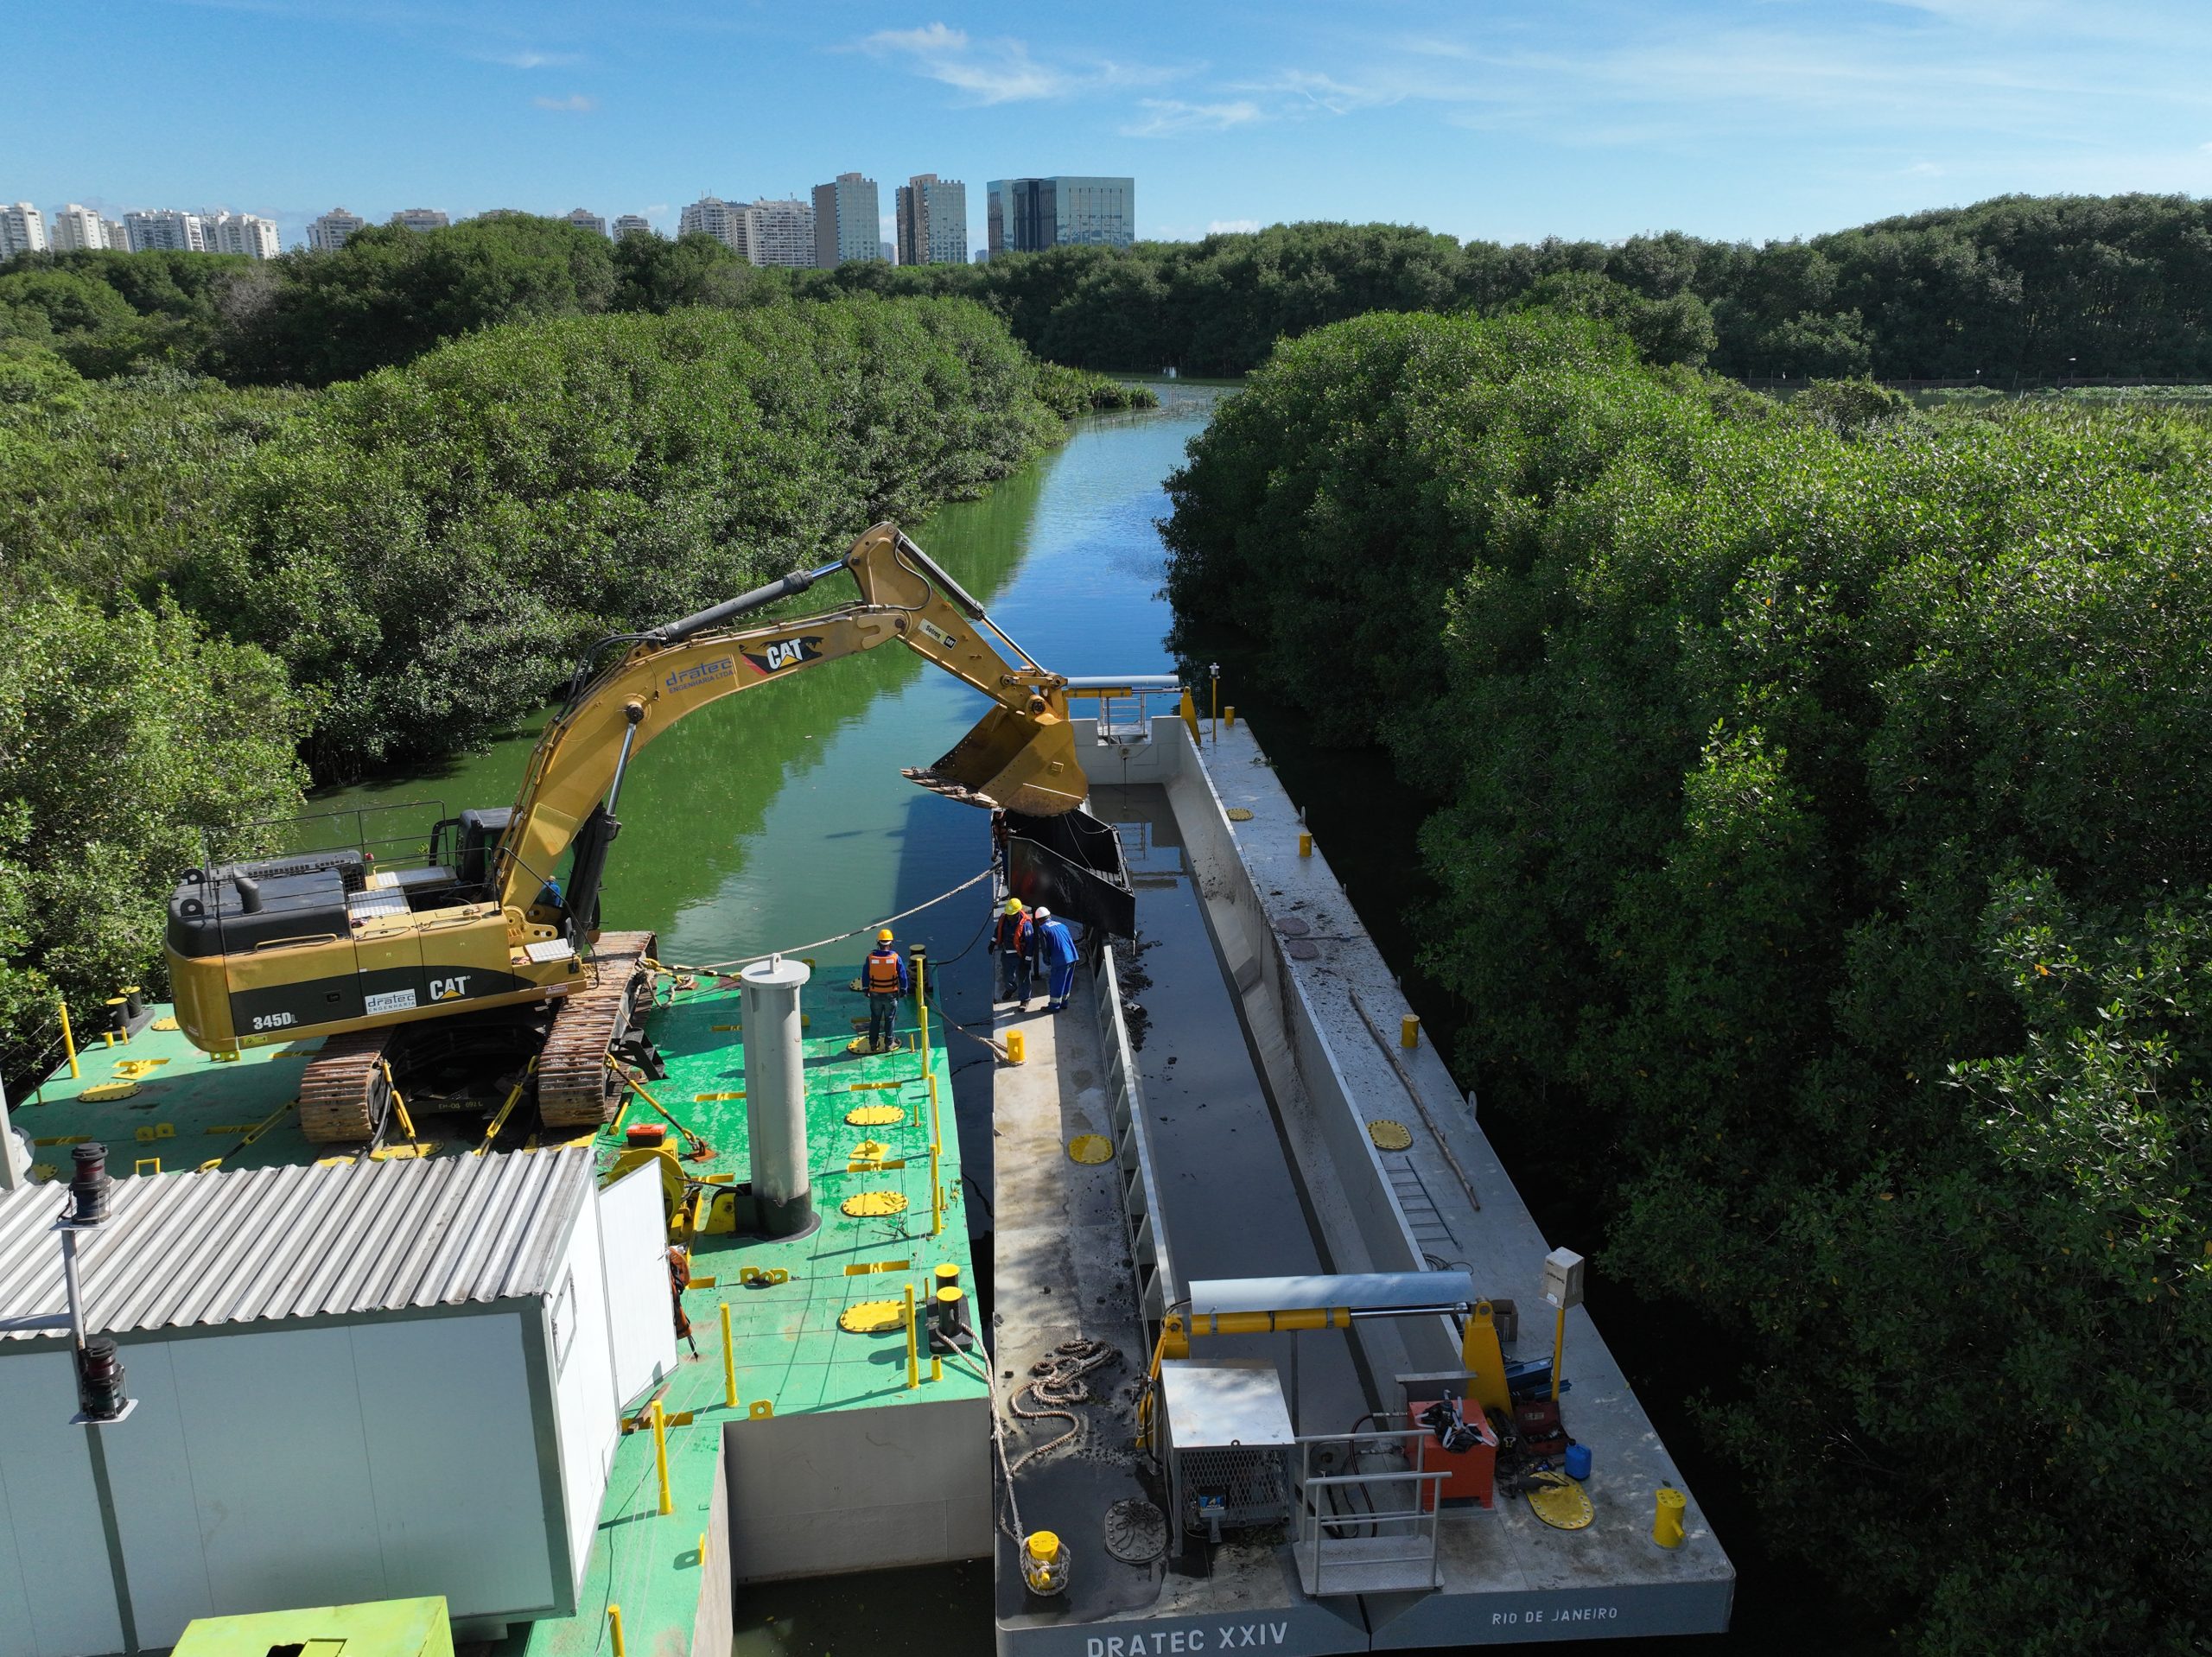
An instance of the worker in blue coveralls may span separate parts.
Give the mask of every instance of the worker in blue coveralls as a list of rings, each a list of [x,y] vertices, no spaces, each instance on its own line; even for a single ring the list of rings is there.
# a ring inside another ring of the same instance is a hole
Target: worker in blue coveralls
[[[998,962],[998,1000],[1016,1001],[1025,1007],[1032,992],[1032,922],[1021,899],[1009,896],[995,924],[994,949]]]
[[[889,1051],[893,1043],[899,1000],[909,992],[911,982],[907,965],[895,947],[893,932],[887,927],[879,930],[875,949],[864,960],[861,977],[869,1010],[868,1045],[872,1052]]]
[[[1066,1006],[1071,991],[1073,975],[1077,955],[1077,946],[1065,922],[1054,917],[1049,909],[1039,908],[1035,912],[1036,950],[1039,965],[1047,975],[1048,1011],[1057,1013]]]

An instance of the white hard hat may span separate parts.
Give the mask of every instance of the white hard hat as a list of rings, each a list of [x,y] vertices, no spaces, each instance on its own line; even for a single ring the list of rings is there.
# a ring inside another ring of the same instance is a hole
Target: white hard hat
[[[1036,918],[1039,921],[1045,921],[1052,918],[1052,912],[1048,908],[1039,907],[1033,912]]]

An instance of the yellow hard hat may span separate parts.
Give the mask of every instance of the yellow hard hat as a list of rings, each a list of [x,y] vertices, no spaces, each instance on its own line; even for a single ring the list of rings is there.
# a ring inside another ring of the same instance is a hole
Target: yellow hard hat
[[[1010,915],[1020,913],[1024,906],[1019,898],[1009,898],[1006,902],[1004,912]]]
[[[877,935],[877,942],[881,943],[889,943],[893,941],[893,935],[890,928],[884,928],[880,930]]]

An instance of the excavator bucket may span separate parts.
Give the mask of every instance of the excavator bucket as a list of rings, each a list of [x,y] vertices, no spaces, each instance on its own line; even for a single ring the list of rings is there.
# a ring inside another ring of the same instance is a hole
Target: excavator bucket
[[[1032,716],[1002,706],[994,708],[947,753],[926,769],[908,768],[902,773],[920,786],[964,803],[1040,817],[1057,816],[1078,808],[1087,793],[1087,782],[1077,754],[1072,730],[1065,717],[1054,712]]]

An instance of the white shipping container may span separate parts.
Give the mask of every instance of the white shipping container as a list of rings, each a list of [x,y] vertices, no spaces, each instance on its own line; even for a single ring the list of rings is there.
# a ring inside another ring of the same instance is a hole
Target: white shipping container
[[[134,1410],[111,1426],[78,1427],[55,1221],[67,1205],[64,1187],[47,1184],[0,1195],[0,1627],[24,1657],[88,1657],[172,1645],[194,1617],[442,1594],[457,1624],[482,1624],[572,1613],[626,1397],[672,1369],[676,1358],[657,1179],[649,1170],[598,1192],[588,1146],[558,1151],[134,1178],[115,1183],[108,1222],[79,1248],[89,1328],[117,1339]],[[614,1308],[626,1311],[619,1381]]]

